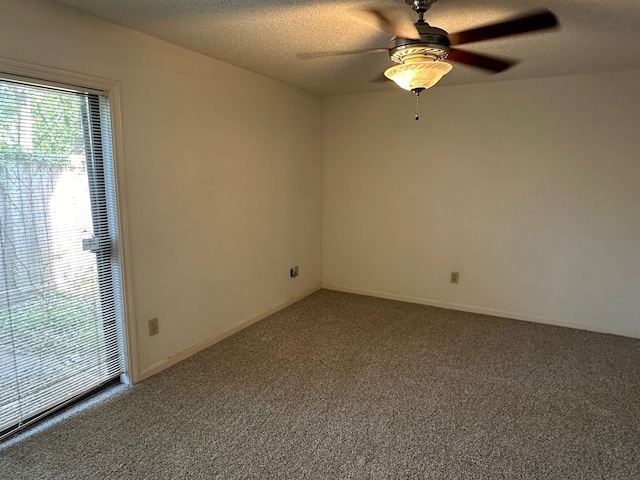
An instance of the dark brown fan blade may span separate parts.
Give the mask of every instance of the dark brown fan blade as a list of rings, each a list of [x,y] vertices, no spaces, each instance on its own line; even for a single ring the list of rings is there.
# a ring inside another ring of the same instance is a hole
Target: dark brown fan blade
[[[509,36],[552,28],[558,26],[558,21],[555,15],[548,10],[544,9],[527,15],[502,22],[472,29],[452,34],[449,35],[450,44],[454,46]]]
[[[389,33],[395,38],[400,37],[412,39],[420,39],[420,35],[415,25],[409,22],[403,22],[396,16],[392,14],[393,10],[371,7],[364,10],[375,16],[379,23],[380,27]]]
[[[329,51],[311,52],[307,52],[297,53],[296,56],[301,59],[312,59],[333,56],[349,55],[356,54],[371,53],[384,52],[388,53],[389,50],[386,48],[373,48],[369,49],[352,50],[338,51]]]
[[[461,63],[486,70],[495,73],[501,72],[509,68],[518,63],[518,61],[509,59],[502,59],[495,57],[473,53],[466,51],[452,48],[447,56],[447,60],[449,60]]]

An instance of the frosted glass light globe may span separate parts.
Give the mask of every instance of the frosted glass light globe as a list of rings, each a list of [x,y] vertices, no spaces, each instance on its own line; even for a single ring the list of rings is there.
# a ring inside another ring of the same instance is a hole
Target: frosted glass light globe
[[[385,76],[396,83],[400,87],[406,90],[423,89],[431,88],[446,74],[452,70],[452,66],[446,62],[436,61],[430,59],[422,61],[409,60],[405,63],[391,67],[385,71]]]

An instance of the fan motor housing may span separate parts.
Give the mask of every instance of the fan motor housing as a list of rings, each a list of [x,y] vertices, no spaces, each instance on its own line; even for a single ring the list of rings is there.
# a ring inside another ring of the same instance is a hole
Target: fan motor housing
[[[425,22],[418,22],[415,25],[420,35],[420,40],[400,37],[393,38],[389,44],[389,53],[391,60],[397,63],[404,63],[404,59],[408,56],[422,55],[432,58],[436,61],[443,60],[449,54],[450,48],[450,44],[447,32],[439,28],[430,26]]]

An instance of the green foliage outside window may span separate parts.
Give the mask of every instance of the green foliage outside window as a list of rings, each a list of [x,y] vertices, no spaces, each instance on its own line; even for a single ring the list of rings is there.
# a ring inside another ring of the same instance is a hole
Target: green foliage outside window
[[[15,155],[19,156],[21,161],[44,163],[48,165],[63,165],[68,162],[67,155],[82,153],[84,148],[82,121],[82,105],[77,96],[69,95],[59,92],[35,91],[27,87],[0,81],[0,165],[9,163]]]

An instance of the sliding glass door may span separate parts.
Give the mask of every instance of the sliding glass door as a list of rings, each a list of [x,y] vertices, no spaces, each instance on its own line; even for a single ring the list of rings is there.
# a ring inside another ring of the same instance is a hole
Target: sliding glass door
[[[79,396],[118,378],[123,373],[122,308],[118,257],[118,231],[112,163],[109,102],[105,93],[44,85],[14,78],[0,79],[0,437],[11,433]]]

